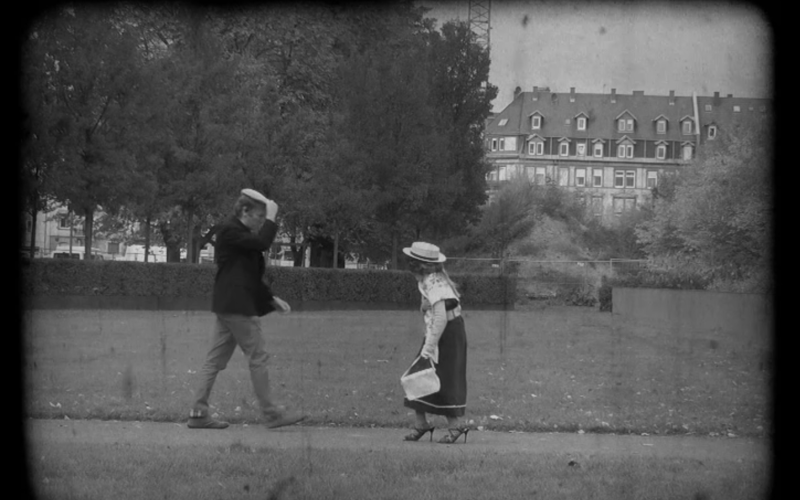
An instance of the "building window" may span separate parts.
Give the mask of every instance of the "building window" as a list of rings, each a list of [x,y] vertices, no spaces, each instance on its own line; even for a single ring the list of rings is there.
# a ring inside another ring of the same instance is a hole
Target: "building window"
[[[536,115],[532,117],[532,129],[540,129],[541,127],[541,116],[537,115]]]
[[[585,144],[581,143],[577,144],[576,145],[576,152],[577,156],[585,156],[586,146]]]
[[[656,148],[656,158],[662,160],[666,158],[666,145],[661,144],[663,145],[658,145]]]
[[[505,138],[500,138],[499,141],[499,150],[504,151],[505,149]]]
[[[532,155],[543,155],[543,149],[544,143],[540,141],[537,141],[533,142],[529,142],[529,154]]]
[[[559,146],[559,152],[560,156],[568,156],[569,150],[569,143],[565,142],[561,142]]]
[[[704,107],[705,111],[707,112],[711,112],[712,110],[712,105],[710,104],[706,104]]]
[[[624,180],[625,172],[621,170],[617,170],[616,172],[615,170],[615,182],[614,187],[617,188],[624,188]]]
[[[540,185],[544,185],[545,183],[545,168],[543,167],[536,167],[535,174],[535,183]]]
[[[708,129],[708,139],[712,140],[716,138],[717,134],[717,128],[715,125],[711,125]]]
[[[690,160],[692,159],[693,149],[691,145],[687,145],[683,147],[683,159],[686,160]]]
[[[569,174],[569,169],[565,167],[561,167],[560,169],[559,167],[559,186],[568,186]]]
[[[622,145],[618,145],[618,149],[617,153],[619,158],[633,158],[633,146],[631,145],[624,145],[620,144]]]
[[[636,198],[619,198],[615,197],[613,200],[614,215],[620,216],[624,213],[629,212],[635,209],[636,203]]]
[[[620,132],[624,132],[626,129],[625,119],[619,119],[618,122],[618,131]]]
[[[508,121],[508,119],[506,118],[499,120],[498,126],[500,126],[501,127],[506,125]]]
[[[586,183],[585,182],[585,169],[583,168],[579,168],[575,170],[575,185],[579,187],[584,187]]]
[[[736,112],[740,112],[741,110],[740,106],[736,105],[737,106],[733,106],[733,111]]]
[[[633,132],[634,130],[634,120],[632,119],[627,119],[626,122],[626,130],[629,132]]]
[[[593,186],[596,187],[602,187],[603,175],[603,169],[600,169],[597,168],[593,169]]]
[[[665,134],[666,132],[666,126],[667,124],[665,120],[658,120],[657,123],[657,133],[660,134]]]
[[[594,157],[603,157],[603,145],[600,143],[596,143],[594,146]]]
[[[68,229],[70,228],[68,215],[63,215],[59,217],[59,228],[62,229]]]
[[[491,150],[493,151],[497,151],[498,147],[498,141],[496,138],[491,140]]]
[[[692,122],[689,120],[687,120],[682,123],[682,133],[685,134],[690,135],[692,132]]]
[[[628,188],[634,188],[635,186],[635,171],[631,170],[625,172],[625,187]]]
[[[657,184],[657,171],[652,171],[652,170],[647,172],[647,178],[646,183],[648,189],[656,188]]]
[[[591,206],[593,215],[598,217],[602,216],[603,210],[603,200],[602,196],[593,196],[591,199]]]
[[[579,117],[577,120],[577,129],[582,131],[587,129],[586,128],[586,118],[584,117]]]

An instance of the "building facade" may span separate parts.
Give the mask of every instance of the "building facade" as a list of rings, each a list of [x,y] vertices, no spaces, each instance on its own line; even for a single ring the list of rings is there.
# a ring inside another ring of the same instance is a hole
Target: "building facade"
[[[668,96],[650,96],[636,90],[630,95],[617,94],[614,88],[609,95],[577,93],[573,87],[569,93],[558,94],[547,88],[534,87],[532,92],[517,92],[513,101],[487,124],[484,137],[488,160],[493,167],[487,178],[495,189],[504,182],[524,176],[539,184],[552,182],[573,192],[591,214],[610,224],[624,213],[652,200],[652,192],[663,175],[690,167],[700,148],[727,135],[735,135],[747,128],[763,126],[771,112],[769,99],[721,97],[717,91],[711,96],[675,96],[672,90]]]

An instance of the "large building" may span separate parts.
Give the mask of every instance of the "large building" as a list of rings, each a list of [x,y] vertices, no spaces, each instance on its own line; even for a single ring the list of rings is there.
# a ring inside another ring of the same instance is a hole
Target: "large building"
[[[729,135],[739,134],[747,128],[763,126],[771,112],[769,99],[721,97],[717,91],[711,96],[675,96],[673,91],[667,96],[651,96],[635,90],[632,95],[617,94],[614,88],[609,95],[577,93],[573,87],[569,93],[558,94],[547,88],[534,87],[532,92],[516,91],[514,100],[488,123],[485,132],[487,158],[493,167],[488,177],[493,186],[525,175],[538,184],[553,182],[574,192],[593,214],[608,224],[623,213],[649,201],[662,176],[668,172],[678,172],[690,166],[697,155],[698,148]]]

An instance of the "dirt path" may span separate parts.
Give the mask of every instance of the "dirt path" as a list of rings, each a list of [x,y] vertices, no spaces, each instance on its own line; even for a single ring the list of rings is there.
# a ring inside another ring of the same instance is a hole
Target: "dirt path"
[[[404,442],[402,438],[409,430],[401,429],[312,427],[295,426],[272,430],[256,425],[234,425],[224,430],[196,430],[177,423],[103,421],[90,420],[27,420],[30,451],[35,454],[38,446],[50,443],[68,443],[129,444],[133,446],[160,446],[181,447],[202,446],[227,447],[235,444],[253,447],[337,449],[388,450],[413,447],[429,453],[453,453],[453,448],[458,448],[458,453],[480,452],[539,454],[551,453],[579,458],[609,455],[697,459],[750,460],[767,461],[771,456],[770,444],[767,440],[750,438],[720,438],[685,436],[626,436],[602,434],[532,433],[470,432],[465,446],[462,437],[457,445],[440,445],[434,441],[444,435],[445,430],[436,430],[433,443],[426,440],[415,443]]]

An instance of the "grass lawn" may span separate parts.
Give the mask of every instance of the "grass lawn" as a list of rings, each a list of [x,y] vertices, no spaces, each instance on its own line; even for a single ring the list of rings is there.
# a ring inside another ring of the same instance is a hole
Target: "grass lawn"
[[[466,453],[463,448],[420,447],[415,444],[403,450],[341,450],[257,448],[238,443],[223,447],[120,444],[62,443],[40,445],[34,455],[31,480],[39,498],[48,499],[209,499],[393,499],[402,498],[429,499],[512,499],[531,498],[554,499],[660,499],[731,500],[764,498],[769,475],[763,461],[719,459],[708,460],[644,457],[606,457],[582,460],[570,467],[568,457],[558,454]]]
[[[468,339],[468,417],[488,429],[546,431],[685,433],[759,436],[769,434],[770,373],[761,369],[759,352],[712,332],[696,333],[671,331],[624,323],[618,316],[588,308],[553,307],[526,311],[467,311],[465,316]],[[36,311],[29,312],[24,338],[27,355],[24,364],[28,415],[45,418],[88,418],[184,421],[192,401],[193,377],[203,362],[213,325],[213,315],[205,312],[138,311]],[[399,378],[423,339],[420,313],[397,311],[330,311],[269,315],[261,321],[269,350],[274,394],[280,402],[310,413],[312,425],[408,426],[413,419],[403,404]],[[218,379],[210,402],[219,416],[233,422],[255,422],[258,416],[246,361],[238,350]],[[630,473],[646,474],[648,464]],[[331,488],[339,488],[330,475]]]

